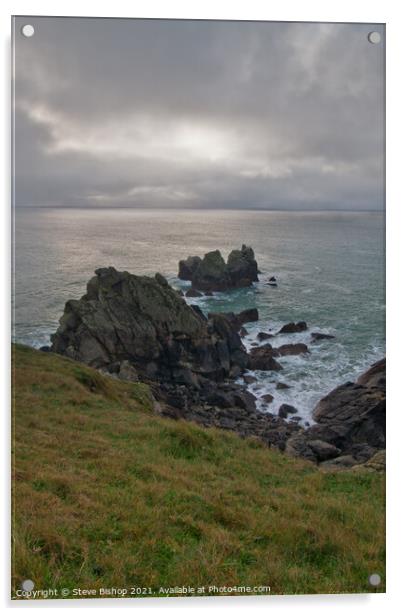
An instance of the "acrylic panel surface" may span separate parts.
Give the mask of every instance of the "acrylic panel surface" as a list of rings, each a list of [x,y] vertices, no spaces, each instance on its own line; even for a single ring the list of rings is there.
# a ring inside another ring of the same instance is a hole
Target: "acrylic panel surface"
[[[385,592],[384,472],[385,468],[384,89],[385,26],[381,24],[354,24],[17,17],[13,19],[13,215],[14,222],[13,365],[13,599]]]

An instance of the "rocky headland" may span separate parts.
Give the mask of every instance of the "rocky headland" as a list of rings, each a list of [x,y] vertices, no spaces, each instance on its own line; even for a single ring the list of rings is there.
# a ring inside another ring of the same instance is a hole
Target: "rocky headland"
[[[281,372],[280,358],[287,355],[309,354],[306,343],[272,345],[275,335],[261,332],[259,339],[265,343],[247,352],[242,340],[246,323],[258,320],[258,311],[254,308],[238,313],[203,313],[198,307],[187,304],[183,296],[170,286],[160,273],[154,277],[138,276],[108,267],[98,269],[87,285],[87,292],[81,299],[67,301],[58,330],[51,336],[51,347],[44,349],[90,365],[116,378],[148,383],[156,400],[155,408],[163,415],[235,431],[242,436],[252,436],[293,456],[300,456],[328,468],[344,468],[367,463],[385,449],[385,360],[378,362],[354,383],[347,383],[333,390],[318,403],[313,413],[315,424],[306,429],[301,426],[296,407],[286,404],[282,405],[277,414],[256,410],[256,397],[246,388],[254,379],[249,370]],[[179,277],[191,281],[195,289],[211,291],[247,286],[257,279],[258,268],[252,249],[243,246],[241,251],[232,251],[226,265],[218,251],[205,255],[204,259],[193,257],[180,262]],[[295,333],[308,330],[307,324],[301,321],[284,325],[278,333]],[[277,389],[288,388],[278,377]],[[321,338],[312,332],[311,342]],[[266,394],[266,404],[270,403],[272,396]],[[209,268],[211,262],[218,266]],[[378,468],[378,462],[370,467]]]

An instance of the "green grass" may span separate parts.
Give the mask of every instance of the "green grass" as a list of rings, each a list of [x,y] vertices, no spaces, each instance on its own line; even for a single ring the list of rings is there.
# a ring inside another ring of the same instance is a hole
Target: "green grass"
[[[60,588],[149,587],[159,596],[161,587],[188,586],[218,586],[270,586],[272,594],[369,592],[368,575],[378,572],[384,581],[384,477],[380,474],[365,471],[324,473],[311,464],[268,449],[255,439],[243,440],[233,433],[200,427],[191,423],[164,419],[155,414],[146,386],[112,380],[85,366],[63,358],[17,345],[13,347],[14,412],[13,416],[13,593],[24,579],[33,579],[36,588]]]

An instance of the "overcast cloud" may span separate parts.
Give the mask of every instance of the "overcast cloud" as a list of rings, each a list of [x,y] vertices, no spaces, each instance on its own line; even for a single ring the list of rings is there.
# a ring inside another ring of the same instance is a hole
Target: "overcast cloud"
[[[15,158],[16,164],[15,201],[17,206],[151,207],[205,207],[327,209],[381,209],[384,204],[384,106],[384,44],[370,45],[366,35],[373,29],[384,35],[383,26],[324,24],[303,24],[42,18],[17,18],[15,40]],[[19,28],[29,21],[36,29],[33,38],[23,38]]]

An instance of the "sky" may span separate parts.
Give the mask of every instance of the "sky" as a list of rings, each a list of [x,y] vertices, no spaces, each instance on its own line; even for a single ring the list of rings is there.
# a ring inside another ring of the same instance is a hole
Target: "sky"
[[[15,167],[14,200],[16,206],[89,207],[129,207],[376,210],[384,208],[384,29],[383,25],[258,22],[235,22],[17,17],[15,21],[15,112]],[[33,36],[25,39],[20,28],[28,22],[36,28]],[[381,32],[382,42],[376,45],[367,40],[370,31]]]

